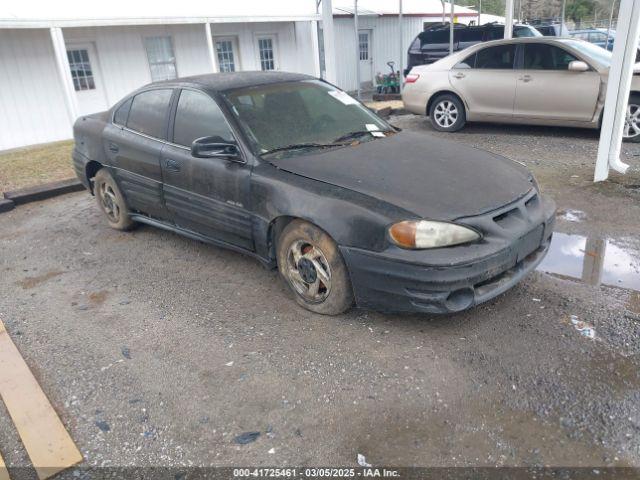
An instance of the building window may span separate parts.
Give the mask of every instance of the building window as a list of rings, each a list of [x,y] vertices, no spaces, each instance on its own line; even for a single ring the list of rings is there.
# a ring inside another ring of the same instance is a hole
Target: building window
[[[157,81],[175,79],[177,76],[177,72],[171,37],[167,36],[155,36],[145,38],[145,43],[152,81]]]
[[[358,37],[359,39],[359,60],[369,60],[369,33],[359,33]]]
[[[260,60],[261,70],[266,71],[271,70],[275,70],[273,39],[271,38],[258,38],[259,56]]]
[[[236,69],[233,45],[233,40],[217,40],[216,43],[216,48],[218,60],[219,70],[221,72],[235,72]]]
[[[73,50],[68,50],[67,54],[72,77],[75,91],[96,89],[93,73],[90,62],[87,49],[75,49]]]

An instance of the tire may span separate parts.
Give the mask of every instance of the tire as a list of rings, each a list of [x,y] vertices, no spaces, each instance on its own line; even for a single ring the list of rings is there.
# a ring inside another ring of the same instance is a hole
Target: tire
[[[98,205],[100,209],[106,217],[110,227],[117,230],[126,231],[132,229],[135,224],[130,217],[130,211],[115,181],[109,172],[105,168],[101,168],[96,174],[94,178],[94,190]]]
[[[629,99],[629,102],[627,112],[628,117],[632,120],[631,124],[625,119],[625,126],[623,132],[623,140],[627,142],[637,143],[640,142],[640,95],[632,94]]]
[[[466,114],[464,106],[457,96],[450,94],[441,94],[431,104],[428,112],[431,124],[435,130],[446,132],[454,132],[463,128],[466,122]]]
[[[277,261],[280,273],[293,292],[297,303],[306,309],[316,313],[328,315],[337,315],[346,311],[353,305],[354,300],[351,284],[346,266],[334,240],[322,230],[307,222],[300,220],[294,220],[285,227],[278,237],[277,242]]]

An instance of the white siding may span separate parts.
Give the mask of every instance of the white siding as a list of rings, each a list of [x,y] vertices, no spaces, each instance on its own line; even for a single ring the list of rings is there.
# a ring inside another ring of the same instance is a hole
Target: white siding
[[[370,48],[373,61],[373,72],[374,78],[377,73],[389,73],[391,69],[385,64],[389,61],[394,61],[397,70],[400,64],[399,25],[398,16],[358,16],[359,29],[372,29],[372,44]],[[334,17],[335,43],[341,47],[336,49],[337,63],[337,85],[341,88],[352,92],[357,89],[356,70],[357,63],[353,17]],[[424,22],[440,21],[439,17],[404,16],[403,21],[403,68],[406,68],[407,57],[406,53],[411,43],[422,30]],[[474,18],[468,17],[462,17],[458,20],[465,23]]]
[[[42,29],[32,30],[0,30],[0,150],[13,148],[27,145],[61,140],[70,137],[71,129],[65,106],[62,87],[56,69],[52,44],[49,30]]]
[[[72,131],[65,107],[63,92],[57,73],[49,29],[28,29],[20,30],[0,29],[0,150],[21,146],[71,138]],[[96,51],[91,66],[99,77],[105,108],[110,107],[130,92],[151,81],[150,71],[144,44],[144,37],[166,35],[171,37],[176,59],[177,74],[181,77],[211,72],[204,24],[183,25],[123,26],[64,28],[63,32],[66,45],[92,45]],[[211,24],[212,36],[232,36],[238,39],[239,70],[256,70],[260,68],[257,39],[261,35],[272,35],[275,40],[276,67],[281,70],[314,74],[310,21],[298,22],[218,23]],[[77,94],[80,102],[83,91]]]

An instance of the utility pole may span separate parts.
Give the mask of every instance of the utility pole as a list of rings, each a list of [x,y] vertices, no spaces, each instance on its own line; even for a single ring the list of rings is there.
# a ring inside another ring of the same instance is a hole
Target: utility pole
[[[399,75],[398,82],[399,93],[401,93],[403,88],[403,58],[404,54],[403,43],[403,9],[402,0],[399,0],[399,16],[398,14],[399,21],[399,42],[400,46],[399,69]]]
[[[454,0],[449,0],[450,2],[450,38],[449,55],[453,54],[454,48],[454,4],[455,6]]]
[[[481,16],[482,4],[482,0],[479,0],[478,13],[478,19],[477,21],[478,25],[481,25]]]
[[[359,38],[358,15],[358,0],[354,0],[354,25],[355,33],[356,67],[357,98],[361,100],[361,89],[360,66],[360,47]]]
[[[607,41],[606,48],[608,49],[609,42],[610,38],[610,33],[612,28],[612,24],[614,11],[616,0],[612,0],[611,8],[610,13],[608,25],[607,34]]]
[[[564,28],[565,22],[565,16],[566,4],[566,0],[562,0],[561,17],[561,31],[563,31],[565,27]]]

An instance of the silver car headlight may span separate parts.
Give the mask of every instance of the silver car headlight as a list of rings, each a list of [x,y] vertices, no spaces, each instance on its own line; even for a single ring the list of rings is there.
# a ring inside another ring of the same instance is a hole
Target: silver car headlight
[[[481,239],[481,234],[473,229],[468,227],[452,223],[426,220],[409,220],[399,222],[391,226],[388,230],[390,239],[397,245],[403,248],[412,249],[425,249],[457,245],[473,242]]]

